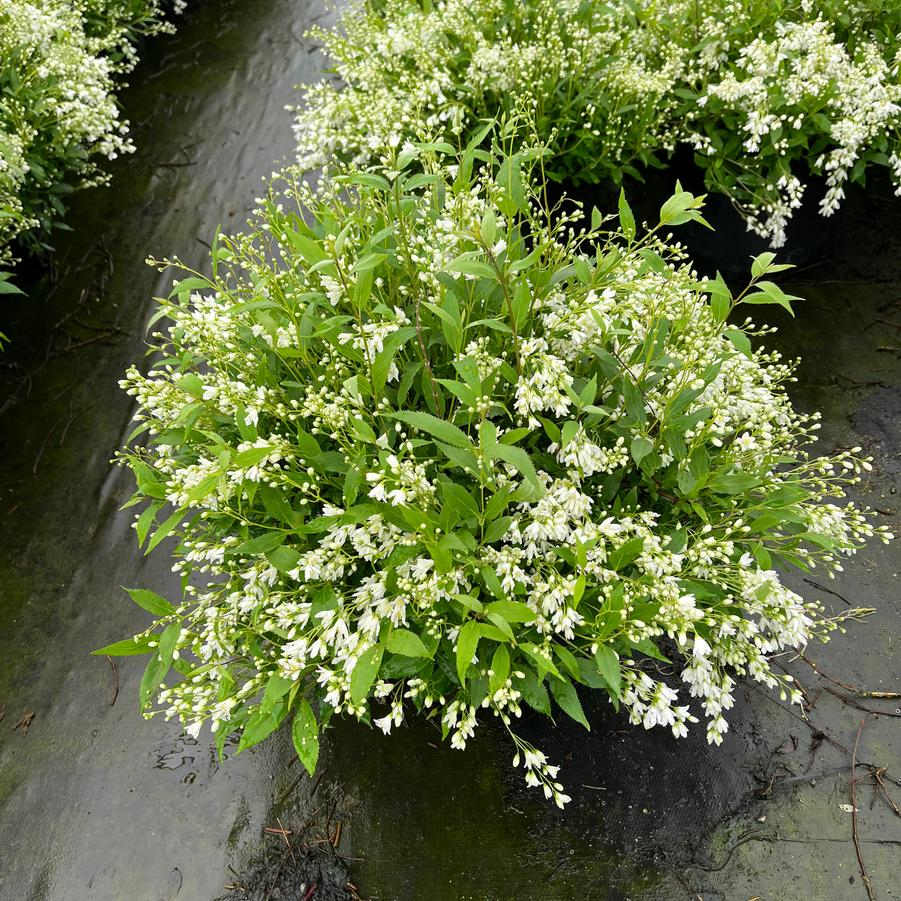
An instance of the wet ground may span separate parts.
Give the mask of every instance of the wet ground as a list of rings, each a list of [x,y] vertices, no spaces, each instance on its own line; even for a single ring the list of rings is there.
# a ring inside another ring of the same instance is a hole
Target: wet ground
[[[877,613],[828,645],[808,650],[823,677],[803,661],[785,662],[808,692],[807,716],[748,686],[742,691],[724,747],[710,750],[699,734],[678,742],[662,732],[633,730],[603,702],[587,701],[593,732],[533,719],[524,728],[561,766],[573,802],[562,815],[511,779],[508,744],[487,725],[464,755],[449,749],[431,725],[416,723],[387,738],[346,722],[329,731],[317,780],[304,776],[284,735],[219,765],[206,732],[195,742],[173,724],[143,721],[136,712],[141,660],[122,657],[115,666],[88,651],[141,628],[145,615],[126,600],[120,585],[177,591],[164,554],[142,559],[122,505],[131,488],[128,476],[107,463],[127,433],[131,409],[116,383],[128,363],[139,358],[152,295],[167,291],[167,279],[142,264],[147,254],[201,262],[214,227],[239,227],[273,162],[290,154],[292,84],[313,76],[322,62],[301,35],[324,9],[315,0],[223,0],[198,6],[175,36],[150,45],[122,100],[136,131],[137,155],[115,166],[113,187],[78,196],[68,220],[76,231],[59,239],[53,279],[35,280],[29,301],[5,301],[0,328],[16,340],[0,361],[0,896],[15,901],[274,899],[309,901],[362,897],[390,901],[519,901],[719,899],[866,901],[848,810],[854,756],[858,847],[878,899],[897,898],[901,820],[887,798],[901,800],[900,701],[861,694],[901,690],[895,654],[901,621],[898,597],[901,544],[867,548],[835,583],[814,575],[797,586],[839,612],[848,604],[877,607]],[[901,386],[901,208],[878,183],[835,218],[821,263],[794,274],[789,291],[807,296],[796,321],[780,320],[779,347],[805,358],[793,394],[801,408],[824,410],[823,449],[862,443],[877,461],[859,496],[899,526]]]

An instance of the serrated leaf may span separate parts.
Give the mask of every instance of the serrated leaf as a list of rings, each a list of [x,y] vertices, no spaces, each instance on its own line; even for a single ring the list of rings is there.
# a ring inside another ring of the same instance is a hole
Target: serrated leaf
[[[429,413],[409,411],[404,411],[393,414],[394,417],[439,439],[449,445],[467,449],[472,448],[472,443],[463,431],[448,421],[437,417]]]
[[[712,476],[708,483],[708,487],[716,494],[733,495],[744,493],[760,484],[760,479],[748,473],[740,472],[732,472],[734,473],[719,474]]]
[[[495,242],[497,227],[496,214],[492,208],[488,207],[483,216],[480,225],[480,237],[483,244],[490,248]]]
[[[259,710],[247,722],[243,728],[237,749],[237,754],[257,745],[270,735],[279,725],[278,719],[270,713],[263,713]]]
[[[525,604],[521,602],[509,600],[498,600],[488,604],[484,611],[498,614],[504,618],[507,622],[514,623],[531,623],[536,617],[535,612]]]
[[[491,667],[492,674],[489,679],[489,694],[493,695],[497,691],[504,685],[510,673],[510,659],[509,652],[506,646],[502,644],[497,647],[492,658]]]
[[[125,588],[126,591],[135,603],[153,615],[162,617],[174,613],[176,608],[167,600],[159,595],[149,590]]]
[[[542,491],[542,486],[534,466],[528,454],[522,448],[496,443],[484,449],[486,454],[491,459],[498,459],[507,463],[517,470],[524,479],[536,489]]]
[[[636,232],[636,224],[634,216],[626,198],[624,189],[621,188],[618,204],[618,210],[621,228],[625,238],[631,243],[635,236]]]
[[[350,682],[350,693],[352,701],[356,704],[360,703],[367,697],[379,670],[385,646],[377,644],[363,652],[353,669]]]
[[[481,634],[480,629],[480,624],[473,620],[465,622],[458,635],[456,649],[456,661],[458,677],[461,685],[465,685],[467,671],[475,655]]]
[[[765,252],[760,254],[752,260],[751,271],[752,278],[757,279],[765,273],[770,265],[776,259],[776,254],[772,252]]]
[[[584,713],[575,688],[567,678],[553,679],[551,685],[552,693],[556,702],[570,717],[590,731],[590,726]]]
[[[92,655],[125,656],[131,656],[145,654],[152,649],[147,645],[151,638],[147,637],[139,639],[131,638],[115,642],[102,648],[92,651]]]
[[[392,653],[410,657],[428,657],[432,656],[418,635],[408,629],[394,629],[386,640],[386,649]]]
[[[518,687],[524,700],[535,710],[548,716],[551,715],[550,699],[544,685],[530,668],[523,667],[524,678],[519,682]]]
[[[752,358],[753,354],[752,346],[749,338],[743,331],[736,329],[726,329],[723,333],[726,338],[730,341],[737,350],[748,358]]]
[[[631,563],[642,553],[644,545],[644,539],[640,537],[636,537],[626,542],[620,547],[610,553],[608,559],[608,564],[611,569],[615,571],[619,571],[627,566]]]
[[[640,465],[643,459],[654,450],[654,445],[651,440],[642,436],[637,436],[632,440],[630,451],[633,459],[637,465]]]
[[[497,276],[493,268],[489,263],[475,259],[459,257],[446,266],[447,271],[453,272],[496,280]]]
[[[302,699],[299,705],[292,724],[292,740],[298,758],[310,776],[314,775],[318,761],[319,751],[319,726],[314,712],[306,699]]]
[[[150,698],[162,681],[169,669],[168,665],[163,664],[158,653],[154,653],[150,660],[146,666],[140,683],[139,690],[140,704],[142,709],[148,705]]]
[[[146,550],[145,555],[150,553],[156,546],[174,530],[183,518],[183,513],[178,511],[165,520],[155,531],[151,537]]]
[[[595,654],[598,671],[612,691],[618,697],[621,692],[621,668],[618,655],[606,645],[599,645]]]

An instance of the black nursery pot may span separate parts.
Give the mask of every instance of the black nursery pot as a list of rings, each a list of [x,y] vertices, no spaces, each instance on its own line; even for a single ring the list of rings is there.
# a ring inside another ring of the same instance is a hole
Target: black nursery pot
[[[793,213],[786,230],[786,242],[781,248],[773,248],[768,241],[749,231],[743,218],[726,196],[706,191],[703,180],[703,171],[693,163],[693,155],[688,148],[679,148],[667,169],[645,171],[644,182],[627,179],[623,185],[627,199],[638,221],[657,222],[661,205],[674,193],[677,179],[683,188],[697,195],[707,193],[703,214],[713,231],[693,222],[673,228],[674,238],[686,246],[693,260],[731,276],[743,276],[749,272],[750,259],[766,251],[776,252],[778,261],[799,266],[808,265],[818,259],[828,234],[829,220],[819,214],[819,201],[826,189],[824,180],[818,177],[810,178],[802,206]],[[578,185],[564,182],[553,187],[555,198],[564,194],[582,202],[586,221],[593,205],[604,213],[616,211],[618,192],[612,184]]]

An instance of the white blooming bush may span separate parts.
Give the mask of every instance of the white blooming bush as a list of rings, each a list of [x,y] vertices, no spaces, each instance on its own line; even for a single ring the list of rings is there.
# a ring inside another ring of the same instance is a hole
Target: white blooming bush
[[[893,0],[663,0],[523,0],[356,0],[332,30],[313,29],[335,64],[335,77],[307,87],[296,122],[299,162],[304,167],[324,166],[333,159],[365,164],[390,134],[416,139],[424,120],[428,129],[442,127],[446,138],[476,130],[481,119],[524,107],[533,113],[537,136],[553,148],[547,174],[574,184],[640,175],[649,166],[658,166],[681,144],[694,149],[708,189],[728,195],[751,229],[778,247],[785,243],[787,225],[814,176],[825,177],[825,192],[813,198],[826,217],[839,207],[847,181],[864,181],[868,166],[888,166],[901,194],[901,5]]]
[[[443,129],[445,137],[477,130],[481,120],[527,108],[539,138],[555,148],[547,162],[549,175],[578,184],[638,172],[634,164],[651,165],[666,132],[665,114],[677,100],[668,95],[681,67],[681,47],[660,43],[649,60],[630,7],[623,3],[608,4],[578,0],[447,0],[357,0],[346,8],[334,29],[311,29],[334,64],[334,76],[303,88],[304,103],[298,111],[295,126],[301,168],[323,167],[336,158],[345,163],[366,164],[391,135],[414,136],[421,129]]]
[[[102,183],[106,178],[96,163],[98,158],[112,159],[133,149],[114,96],[121,76],[135,64],[134,42],[141,36],[165,30],[162,0],[0,0],[0,294],[15,290],[2,271],[14,263],[12,242],[17,239],[37,244],[64,215],[64,199],[74,188]]]
[[[149,550],[176,535],[176,570],[183,575],[184,597],[171,602],[145,589],[130,590],[134,600],[158,618],[148,630],[97,653],[152,655],[140,688],[143,707],[181,720],[193,735],[209,720],[221,750],[229,734],[240,732],[239,751],[258,743],[291,716],[296,751],[311,773],[317,763],[319,726],[337,712],[391,731],[413,710],[435,720],[454,748],[464,749],[480,720],[496,716],[510,734],[527,781],[562,806],[567,800],[556,769],[514,730],[525,705],[547,715],[566,714],[589,728],[576,686],[602,692],[637,725],[669,727],[678,737],[703,716],[710,742],[721,742],[738,676],[793,694],[790,678],[773,670],[771,656],[828,633],[837,624],[781,583],[782,566],[834,568],[874,533],[866,512],[838,499],[869,463],[852,450],[831,458],[808,455],[818,418],[795,413],[784,391],[793,366],[751,343],[766,330],[728,322],[737,305],[792,302],[767,276],[779,270],[768,253],[755,262],[751,287],[734,298],[722,281],[699,281],[678,246],[663,241],[660,230],[700,217],[701,200],[681,191],[662,206],[659,227],[640,237],[624,198],[617,229],[596,211],[582,231],[545,209],[538,150],[522,148],[504,131],[505,152],[468,147],[461,155],[445,142],[390,147],[370,170],[334,176],[313,192],[293,169],[263,202],[255,231],[214,243],[211,278],[189,271],[158,311],[169,322],[148,375],[132,367],[122,385],[138,402],[137,427],[122,458],[136,474],[137,535]]]

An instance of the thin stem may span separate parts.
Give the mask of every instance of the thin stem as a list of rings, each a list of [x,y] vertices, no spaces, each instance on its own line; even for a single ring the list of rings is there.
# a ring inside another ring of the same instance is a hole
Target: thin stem
[[[510,320],[512,333],[517,372],[520,377],[523,373],[518,333],[508,285],[502,271],[499,266],[495,257],[489,248],[479,239],[479,243],[486,254],[500,284]]]

